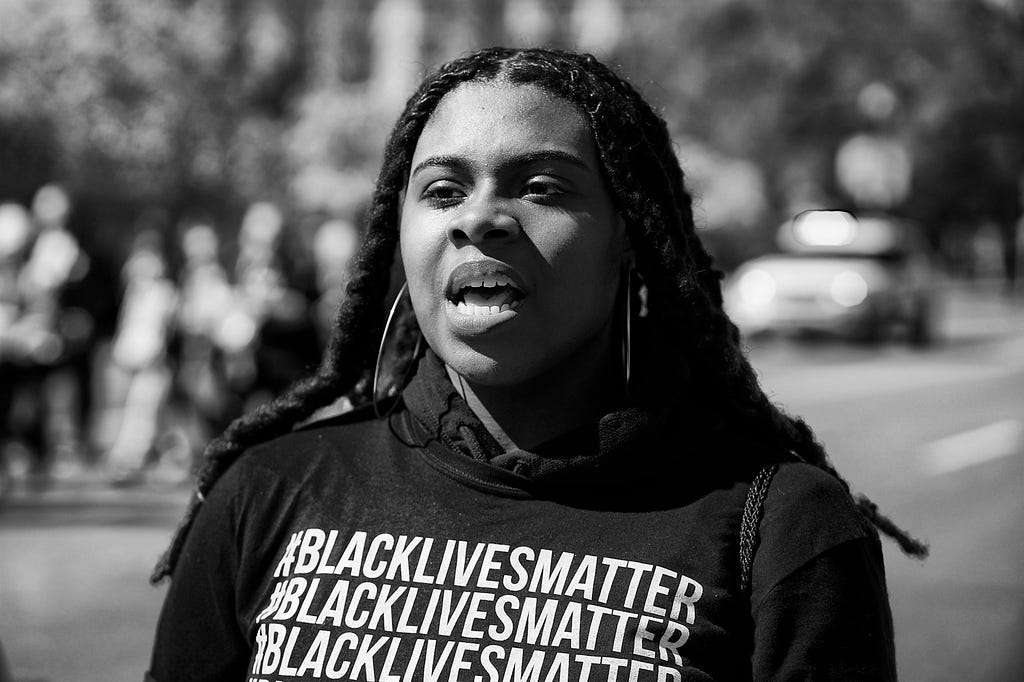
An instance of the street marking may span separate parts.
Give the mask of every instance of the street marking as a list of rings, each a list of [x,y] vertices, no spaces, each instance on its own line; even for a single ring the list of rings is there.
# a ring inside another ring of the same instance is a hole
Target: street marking
[[[920,466],[929,475],[939,475],[963,469],[978,464],[1012,455],[1024,449],[1024,425],[1019,419],[1007,419],[934,441],[924,447],[919,455]]]

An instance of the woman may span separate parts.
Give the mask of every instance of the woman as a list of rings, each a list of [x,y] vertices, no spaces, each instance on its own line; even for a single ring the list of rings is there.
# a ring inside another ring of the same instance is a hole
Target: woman
[[[154,578],[174,574],[158,630],[150,675],[156,680],[366,679],[393,680],[665,680],[794,678],[888,679],[894,677],[891,623],[875,523],[915,554],[925,549],[882,518],[866,500],[855,502],[803,422],[783,415],[763,394],[721,304],[720,277],[694,233],[691,203],[664,123],[631,87],[590,56],[542,50],[490,49],[453,61],[428,78],[409,101],[388,142],[362,249],[322,368],[264,409],[237,422],[211,446],[193,505]],[[378,381],[380,340],[397,334],[399,351],[422,358],[398,400],[382,400],[376,386],[369,404],[342,416],[294,427],[346,393],[356,397]],[[414,315],[381,320],[395,246],[399,244]]]

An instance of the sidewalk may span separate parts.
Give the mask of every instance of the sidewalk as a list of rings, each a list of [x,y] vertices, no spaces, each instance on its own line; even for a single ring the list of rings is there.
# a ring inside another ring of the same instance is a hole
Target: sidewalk
[[[124,522],[166,525],[170,520],[178,518],[186,505],[191,491],[191,483],[179,473],[156,469],[152,471],[139,483],[130,486],[112,485],[103,471],[85,470],[69,474],[55,476],[42,485],[32,486],[26,479],[15,479],[4,497],[0,499],[0,526],[30,522],[82,524],[87,523],[111,524]]]
[[[974,282],[951,282],[945,290],[944,301],[944,334],[951,339],[973,339],[1024,333],[1024,285],[1014,294],[1005,293],[1003,282],[985,280]]]

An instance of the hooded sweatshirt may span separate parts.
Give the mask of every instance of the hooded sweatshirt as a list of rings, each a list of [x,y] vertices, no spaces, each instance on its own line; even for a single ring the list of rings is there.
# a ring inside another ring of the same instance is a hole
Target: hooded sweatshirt
[[[504,451],[456,392],[439,360],[428,353],[394,414],[379,420],[366,408],[312,425],[247,451],[219,480],[204,504],[181,554],[160,618],[148,680],[296,680],[639,681],[779,679],[895,679],[892,630],[878,538],[839,481],[813,466],[797,463],[781,464],[768,491],[749,593],[740,588],[739,534],[751,473],[734,464],[745,458],[692,436],[674,400],[611,411],[595,424],[570,432],[533,449]]]

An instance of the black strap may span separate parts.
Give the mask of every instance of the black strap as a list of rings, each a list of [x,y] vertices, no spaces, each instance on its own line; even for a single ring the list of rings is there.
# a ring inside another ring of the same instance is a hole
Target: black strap
[[[740,582],[741,590],[745,593],[749,593],[751,585],[751,579],[754,554],[759,541],[759,525],[763,516],[765,499],[772,479],[778,468],[778,464],[772,464],[761,469],[749,487],[742,517],[740,535]]]

